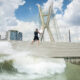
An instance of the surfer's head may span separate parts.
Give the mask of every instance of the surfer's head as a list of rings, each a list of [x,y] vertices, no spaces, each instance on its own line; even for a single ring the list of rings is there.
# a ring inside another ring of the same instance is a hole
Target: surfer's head
[[[38,29],[37,27],[35,31],[39,32],[38,31]]]

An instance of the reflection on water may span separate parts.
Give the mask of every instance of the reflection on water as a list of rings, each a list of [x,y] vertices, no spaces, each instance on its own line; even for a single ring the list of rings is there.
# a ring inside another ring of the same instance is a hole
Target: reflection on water
[[[27,55],[32,53],[29,52],[31,51],[18,51],[14,50],[9,42],[0,42],[1,46],[0,44],[0,55],[1,53],[0,58],[0,80],[16,80],[14,79],[19,80],[80,80],[80,75],[79,77],[80,71],[80,67],[78,65],[74,65],[69,63],[65,63],[64,59],[60,59],[46,58],[31,56]]]

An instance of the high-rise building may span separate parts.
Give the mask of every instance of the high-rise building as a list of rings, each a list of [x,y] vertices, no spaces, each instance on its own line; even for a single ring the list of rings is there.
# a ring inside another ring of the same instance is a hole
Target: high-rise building
[[[18,30],[9,30],[7,33],[7,40],[22,40],[22,33],[17,31]]]
[[[21,32],[19,32],[18,35],[18,40],[22,40],[22,36],[23,36]]]

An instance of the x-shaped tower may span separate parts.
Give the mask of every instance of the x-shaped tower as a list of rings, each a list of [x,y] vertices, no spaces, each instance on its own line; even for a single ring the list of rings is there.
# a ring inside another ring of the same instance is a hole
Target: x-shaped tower
[[[43,32],[42,36],[41,37],[41,42],[42,40],[44,35],[45,29],[47,29],[50,39],[51,42],[54,42],[53,34],[52,33],[49,26],[51,14],[52,14],[52,4],[49,8],[49,10],[47,15],[44,15],[41,8],[39,4],[38,3],[39,12],[41,21]],[[47,21],[45,22],[44,18],[47,17]]]

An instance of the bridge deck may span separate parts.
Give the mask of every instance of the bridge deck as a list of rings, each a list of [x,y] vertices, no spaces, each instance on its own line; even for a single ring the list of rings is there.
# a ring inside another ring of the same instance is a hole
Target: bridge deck
[[[30,56],[31,55],[42,57],[55,57],[59,58],[66,57],[80,57],[80,43],[48,43],[50,42],[40,43],[39,47],[37,44],[35,44],[31,45],[30,42],[11,42],[13,46],[13,48],[18,49],[16,50],[20,50],[23,51],[21,50],[26,51],[30,51],[31,52]]]

